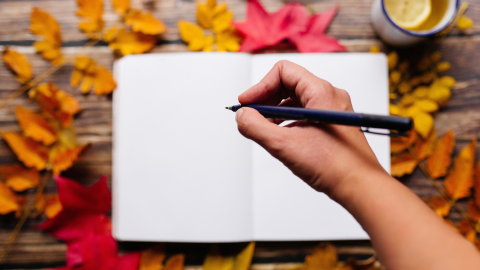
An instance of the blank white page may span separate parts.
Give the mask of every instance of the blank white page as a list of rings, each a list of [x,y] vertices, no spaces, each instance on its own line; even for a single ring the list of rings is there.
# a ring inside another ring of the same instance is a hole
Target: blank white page
[[[253,149],[253,208],[254,236],[256,240],[274,241],[281,240],[330,240],[353,239],[369,239],[367,235],[351,215],[342,207],[330,199],[324,194],[315,191],[294,175],[280,162],[259,146],[255,145]],[[388,74],[386,58],[383,54],[355,53],[336,53],[334,54],[284,54],[256,55],[252,57],[252,85],[259,82],[273,66],[276,62],[283,59],[289,60],[302,66],[317,76],[328,81],[336,87],[341,88],[349,92],[353,105],[354,110],[358,112],[388,115]],[[388,171],[390,167],[390,152],[389,137],[367,134],[367,139],[369,143],[383,167]]]
[[[151,54],[124,57],[115,64],[115,71],[118,87],[114,94],[113,195],[113,233],[118,240],[137,241],[212,242],[247,241],[252,239],[251,174],[251,142],[242,137],[237,129],[233,113],[225,110],[225,106],[236,104],[238,95],[250,86],[250,54],[208,53],[178,53],[174,54]]]

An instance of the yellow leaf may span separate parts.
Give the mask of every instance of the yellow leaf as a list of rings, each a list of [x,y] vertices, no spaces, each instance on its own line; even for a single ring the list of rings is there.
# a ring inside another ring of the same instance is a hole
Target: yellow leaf
[[[215,8],[217,4],[216,0],[207,0],[206,3],[206,4],[209,9],[213,9]]]
[[[73,87],[77,87],[81,81],[83,77],[83,75],[81,71],[76,69],[74,69],[70,78],[70,85]]]
[[[212,10],[202,3],[198,1],[197,2],[197,6],[196,19],[199,25],[205,29],[211,29],[212,27],[212,21],[213,17]]]
[[[205,47],[206,43],[206,38],[204,34],[202,29],[196,25],[190,22],[182,20],[179,20],[178,25],[181,38],[184,42],[188,44],[189,49],[193,51],[199,51],[203,49]]]
[[[58,194],[54,194],[52,195],[48,195],[46,199],[45,209],[44,210],[44,214],[49,218],[51,218],[58,214],[62,209],[63,208],[59,199]]]
[[[184,255],[182,254],[177,254],[175,255],[174,255],[167,260],[165,264],[164,270],[183,270],[184,268]],[[205,270],[204,268],[203,270]]]
[[[449,130],[438,142],[432,153],[429,157],[426,162],[427,170],[431,178],[436,179],[445,176],[449,167],[451,163],[451,156],[453,152],[455,143],[455,139],[452,130]]]
[[[408,153],[403,153],[399,155],[393,156],[392,155],[391,162],[391,175],[394,177],[401,177],[405,175],[406,174],[411,174],[417,166],[418,162],[415,158],[407,152]]]
[[[0,214],[3,215],[8,214],[8,213],[20,210],[21,207],[17,199],[17,195],[8,188],[4,183],[0,182]]]
[[[430,99],[438,103],[438,105],[442,107],[446,105],[451,96],[451,90],[438,81],[436,80],[431,84],[430,89],[428,93],[428,99]]]
[[[108,29],[104,35],[103,40],[108,43],[112,42],[116,39],[118,32],[118,31],[117,27],[114,26],[109,29],[109,31]]]
[[[93,80],[94,90],[95,94],[99,95],[106,94],[110,94],[116,88],[116,84],[113,77],[112,73],[108,71],[102,66],[96,69]]]
[[[399,106],[398,105],[390,104],[389,107],[389,111],[391,115],[399,115],[401,114],[401,110]]]
[[[101,32],[104,24],[102,19],[103,9],[103,0],[76,0],[79,7],[76,12],[77,16],[84,18],[84,20],[79,23],[79,29],[87,33],[97,32]]]
[[[419,113],[413,118],[414,122],[414,127],[418,134],[423,138],[427,138],[433,128],[434,122],[433,118],[430,114],[426,113]]]
[[[118,31],[116,39],[113,42],[109,43],[109,47],[114,50],[118,50],[122,55],[137,54],[143,53],[149,51],[154,47],[156,43],[156,39],[152,36],[148,35],[138,32],[128,32],[123,28]]]
[[[420,100],[416,100],[414,103],[414,105],[422,111],[427,113],[431,113],[436,112],[439,108],[438,104],[435,102],[427,99],[424,99]]]
[[[401,83],[398,86],[398,91],[403,94],[410,92],[412,89],[411,85],[409,84],[410,83],[405,81]]]
[[[433,129],[430,133],[429,137],[425,140],[421,139],[417,140],[417,142],[414,149],[415,155],[417,160],[422,160],[430,156],[432,153],[434,149],[437,139],[437,134],[435,129]]]
[[[305,257],[305,265],[304,270],[327,270],[334,269],[338,262],[337,252],[333,245],[327,243],[314,248],[312,254]]]
[[[415,88],[413,92],[412,91],[412,96],[416,98],[426,98],[428,94],[429,90],[429,88],[425,86],[420,86],[416,88]]]
[[[62,44],[62,40],[60,30],[60,26],[54,18],[46,12],[37,8],[33,8],[31,15],[30,24],[30,32],[33,34],[42,36],[44,40],[36,42],[34,46],[37,52],[42,53],[43,58],[50,61],[55,64],[59,64],[62,60],[62,57],[60,52],[60,48]]]
[[[152,14],[147,12],[143,13],[138,10],[132,10],[126,15],[125,20],[125,24],[132,27],[132,30],[136,32],[141,32],[145,34],[151,35],[155,35],[160,34],[166,32],[167,28],[163,22],[155,18]]]
[[[91,65],[92,61],[93,60],[88,57],[84,56],[79,57],[75,58],[74,65],[75,69],[82,71],[84,71]]]
[[[142,252],[141,259],[140,263],[139,270],[162,270],[163,266],[162,265],[165,258],[165,252],[164,245],[160,245],[143,251]]]
[[[426,202],[434,211],[438,216],[443,218],[449,214],[451,206],[450,204],[444,197],[440,196],[432,196],[434,197],[429,197],[423,198]]]
[[[439,82],[445,86],[446,87],[450,88],[454,86],[456,82],[456,81],[453,77],[449,76],[443,76],[439,78]]]
[[[202,268],[202,270],[231,270],[233,266],[233,262],[234,260],[232,256],[224,257],[221,256],[218,250],[218,246],[216,245],[212,245],[212,246],[204,261]]]
[[[58,175],[63,171],[68,169],[69,168],[77,161],[81,154],[82,154],[88,149],[90,145],[82,145],[76,147],[72,149],[67,149],[61,152],[57,152],[53,161],[52,170],[54,175]]]
[[[451,66],[449,62],[441,62],[436,65],[436,71],[439,72],[443,72],[449,70]]]
[[[214,17],[212,21],[212,27],[214,32],[218,34],[230,28],[233,28],[231,23],[233,19],[233,12],[229,11],[221,13],[217,16]]]
[[[408,130],[408,137],[401,136],[395,137],[390,138],[390,150],[392,154],[396,154],[404,151],[407,149],[416,142],[418,138],[417,134],[414,130],[410,130],[409,132]]]
[[[391,70],[392,70],[397,66],[398,62],[398,55],[396,51],[391,51],[387,56],[388,69]]]
[[[462,15],[459,20],[457,24],[458,29],[462,31],[473,27],[474,25],[474,24],[473,20],[466,16],[467,15]]]
[[[48,146],[55,142],[57,138],[54,130],[51,126],[42,116],[22,107],[18,106],[16,108],[16,116],[21,128],[26,136],[36,141]]]
[[[128,0],[112,0],[111,2],[115,12],[121,15],[124,15],[129,11],[130,7],[130,1]]]
[[[220,33],[217,33],[216,40],[217,50],[220,51],[225,51],[236,52],[240,49],[241,38],[236,30],[232,27],[231,27],[226,30]]]
[[[400,80],[402,75],[398,70],[394,70],[392,71],[391,71],[389,75],[389,79],[391,84],[397,84]]]
[[[214,44],[214,39],[213,35],[207,35],[205,38],[204,46],[203,51],[206,52],[210,52],[214,50],[213,46]]]
[[[444,183],[447,193],[452,199],[456,200],[470,196],[470,190],[473,186],[474,168],[475,157],[476,143],[476,139],[473,139],[469,145],[463,148],[455,160],[453,167],[449,174],[446,178]]]
[[[250,242],[236,257],[235,255],[233,266],[231,270],[249,270],[255,247],[255,242]]]
[[[406,107],[411,105],[415,102],[416,98],[413,95],[409,94],[404,94],[402,98],[399,103],[400,106]]]
[[[20,192],[30,188],[36,187],[39,184],[40,178],[38,171],[33,168],[27,169],[22,166],[18,164],[12,165],[4,165],[0,166],[0,177],[5,180],[5,184],[11,188],[15,191]]]
[[[375,45],[372,45],[370,48],[369,52],[372,53],[380,53],[381,51],[379,47]]]
[[[5,132],[1,134],[3,138],[7,143],[20,161],[22,161],[25,166],[29,167],[33,167],[38,170],[42,170],[46,168],[48,157],[48,150],[43,146],[30,139],[19,134],[14,132]]]
[[[33,77],[31,65],[28,61],[27,57],[23,54],[17,52],[7,47],[2,53],[2,59],[6,66],[16,74],[16,79],[21,83],[25,83],[29,81]]]

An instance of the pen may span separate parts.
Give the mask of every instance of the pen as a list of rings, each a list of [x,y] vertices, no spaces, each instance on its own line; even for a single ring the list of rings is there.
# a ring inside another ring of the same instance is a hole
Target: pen
[[[412,127],[412,120],[409,118],[395,116],[391,116],[368,114],[344,111],[313,109],[293,107],[274,106],[255,104],[250,104],[248,105],[236,105],[225,108],[234,112],[243,107],[248,107],[256,110],[266,118],[272,118],[288,120],[303,120],[330,124],[334,124],[372,128],[376,128],[394,130],[401,132],[409,131]]]

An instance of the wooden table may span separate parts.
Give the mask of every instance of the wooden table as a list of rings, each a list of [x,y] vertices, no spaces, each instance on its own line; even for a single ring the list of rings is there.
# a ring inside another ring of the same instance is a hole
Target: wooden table
[[[453,129],[457,142],[455,149],[455,154],[472,139],[480,137],[480,58],[480,27],[476,26],[465,35],[455,30],[443,41],[438,45],[438,49],[453,66],[446,74],[454,77],[458,82],[454,88],[451,100],[435,117],[435,124],[439,134],[444,134],[446,130]],[[64,174],[85,184],[93,183],[102,175],[111,175],[112,125],[112,104],[110,96],[83,95],[69,86],[69,77],[72,71],[71,65],[66,65],[48,78],[62,89],[72,93],[79,101],[83,110],[75,119],[73,123],[78,134],[79,143],[93,142],[93,147],[80,161]],[[36,7],[45,9],[61,23],[64,43],[63,52],[67,56],[77,53],[87,41],[76,25],[79,20],[75,15],[76,4],[74,0],[26,0],[22,1],[0,0],[0,51],[6,46],[10,46],[28,55],[36,76],[51,66],[35,53],[31,45],[37,38],[28,32],[31,8]],[[39,269],[64,265],[66,246],[49,235],[33,228],[45,219],[40,217],[28,220],[0,267],[4,269]],[[327,33],[334,36],[352,52],[367,52],[372,44],[381,45],[370,26],[370,12],[372,0],[324,0],[310,6],[316,11],[326,10],[338,4],[340,8],[339,12]],[[162,19],[170,29],[152,52],[179,52],[188,50],[180,39],[176,25],[179,19],[195,21],[195,1],[168,0],[150,1],[132,0],[133,6],[151,11],[157,17]],[[304,256],[319,242],[286,242],[276,243],[266,242],[257,244],[253,262],[253,269],[284,269],[304,261]],[[19,127],[16,121],[14,112],[15,106],[20,105],[37,110],[37,105],[29,101],[25,93],[0,110],[0,127],[2,131],[18,131]],[[204,244],[168,244],[167,253],[186,253],[186,263],[190,269],[197,268],[202,262],[208,246]],[[368,241],[335,241],[341,260],[350,257],[365,258],[375,253]],[[436,190],[418,169],[410,176],[399,179],[420,196],[436,194]],[[105,44],[101,43],[86,49],[84,53],[95,59],[100,64],[111,68],[115,56]],[[4,65],[0,65],[0,100],[5,98],[20,87],[11,74]],[[12,215],[0,216],[0,246],[3,246],[17,221]],[[229,7],[234,10],[236,19],[243,19],[245,15],[245,0],[228,0]],[[2,140],[0,146],[0,164],[4,164],[16,162],[14,155]],[[480,1],[471,1],[467,13],[480,26]],[[107,26],[114,24],[118,17],[113,13],[108,0],[104,16]],[[121,243],[121,251],[141,249],[149,245],[142,243]],[[282,7],[282,2],[278,0],[261,0],[270,12]],[[408,51],[403,50],[401,55],[413,58],[416,53],[422,50],[421,46]],[[55,183],[51,180],[46,187],[47,194],[56,192]],[[454,219],[459,219],[459,214],[454,210],[450,216]],[[265,51],[286,51],[285,46]],[[228,245],[224,248],[235,249],[236,245]]]

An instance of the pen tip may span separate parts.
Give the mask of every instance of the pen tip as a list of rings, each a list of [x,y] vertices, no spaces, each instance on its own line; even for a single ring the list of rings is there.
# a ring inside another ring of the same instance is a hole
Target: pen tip
[[[228,107],[225,107],[225,109],[228,109]]]

